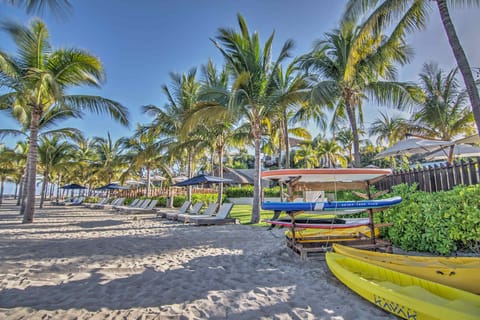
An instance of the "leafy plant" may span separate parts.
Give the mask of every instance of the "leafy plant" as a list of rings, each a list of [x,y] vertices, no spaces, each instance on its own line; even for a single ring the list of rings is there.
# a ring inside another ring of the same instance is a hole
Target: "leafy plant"
[[[457,186],[451,191],[432,193],[417,191],[417,186],[403,184],[394,187],[392,195],[402,196],[402,203],[379,214],[379,220],[394,223],[387,230],[386,235],[394,244],[405,250],[423,251],[441,254],[449,254],[458,250],[466,250],[480,252],[480,201],[480,186]]]

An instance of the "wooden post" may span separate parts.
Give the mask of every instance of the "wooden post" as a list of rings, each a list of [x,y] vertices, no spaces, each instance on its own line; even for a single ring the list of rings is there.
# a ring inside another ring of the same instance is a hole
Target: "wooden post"
[[[469,165],[470,180],[472,185],[474,185],[478,183],[477,173],[475,169],[475,163],[470,157],[468,165]],[[478,166],[478,163],[477,164]]]

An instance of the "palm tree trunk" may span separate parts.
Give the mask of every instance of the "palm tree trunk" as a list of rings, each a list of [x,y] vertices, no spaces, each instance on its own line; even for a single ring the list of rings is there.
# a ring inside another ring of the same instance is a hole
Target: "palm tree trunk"
[[[219,177],[222,178],[223,178],[223,153],[224,147],[222,147],[218,149],[219,168]],[[218,187],[218,193],[217,202],[220,206],[222,203],[222,198],[223,194],[224,184],[221,182]]]
[[[352,131],[353,137],[354,160],[354,167],[360,167],[361,162],[360,159],[360,153],[358,129],[357,126],[355,114],[354,110],[352,106],[347,105],[346,108]]]
[[[17,194],[19,190],[19,184],[17,181],[15,184],[14,197],[14,199],[17,200],[18,196]]]
[[[48,172],[46,172],[44,173],[44,177],[43,179],[41,192],[39,208],[43,208],[44,199],[45,197],[48,180],[47,181]]]
[[[16,204],[17,206],[21,205],[21,204],[23,197],[23,193],[25,182],[25,175],[22,175],[20,179],[20,184],[18,192],[19,192],[17,199],[17,203]],[[22,210],[21,212],[20,210],[20,214],[23,214]]]
[[[147,166],[147,174],[146,191],[146,197],[148,198],[150,195],[150,168],[151,167]]]
[[[28,180],[28,153],[27,156],[27,163],[25,168],[25,172],[22,187],[20,201],[20,206],[21,204],[20,211],[20,215],[24,215],[26,208],[26,200],[28,184],[27,182]]]
[[[36,170],[38,146],[38,131],[39,121],[41,114],[41,110],[38,106],[34,106],[32,112],[30,128],[30,144],[29,151],[27,157],[28,168],[27,181],[27,188],[26,201],[24,215],[23,219],[23,223],[32,223],[34,214],[36,178]]]
[[[260,165],[261,161],[260,157],[261,143],[261,124],[259,122],[254,124],[254,134],[253,132],[254,140],[255,155],[254,164],[254,184],[253,205],[252,210],[251,223],[258,223],[260,220],[260,199],[261,177],[261,169]]]
[[[286,155],[285,168],[290,168],[290,153],[289,138],[288,129],[287,116],[288,115],[284,114],[283,123],[284,136],[285,142],[284,140],[285,146],[285,151]]]
[[[188,178],[192,178],[193,177],[192,170],[192,165],[193,159],[192,152],[190,149],[188,153],[187,168],[187,176]],[[190,201],[192,200],[192,186],[188,185],[190,186],[187,186],[187,200]]]
[[[3,203],[4,186],[4,185],[6,178],[7,177],[3,177],[1,178],[0,189],[0,205],[4,204]]]
[[[447,37],[460,70],[461,71],[470,101],[476,124],[478,134],[480,134],[480,97],[468,60],[458,37],[450,16],[446,0],[436,0],[442,22],[447,35]]]

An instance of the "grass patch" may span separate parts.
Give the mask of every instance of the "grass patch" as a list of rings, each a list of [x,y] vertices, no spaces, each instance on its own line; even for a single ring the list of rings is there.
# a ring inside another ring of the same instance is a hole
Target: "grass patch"
[[[256,224],[250,224],[251,219],[252,205],[241,205],[238,204],[234,205],[230,214],[230,217],[239,219],[241,224],[246,224],[256,226],[267,227],[271,225],[262,221],[265,219],[269,219],[273,217],[273,211],[269,210],[260,210],[260,223]],[[312,214],[305,213],[297,215],[297,218],[320,218],[319,216],[313,216]],[[321,218],[333,218],[336,216],[334,215],[322,215]],[[282,213],[280,217],[288,217],[288,214]]]
[[[237,204],[235,205],[234,205],[230,214],[230,217],[239,219],[240,223],[243,224],[250,224],[252,211],[252,205],[241,205]],[[264,222],[262,222],[262,220],[272,218],[274,212],[270,211],[262,210],[260,212],[260,223],[256,224],[251,224],[251,225],[256,226],[267,227],[271,225]]]

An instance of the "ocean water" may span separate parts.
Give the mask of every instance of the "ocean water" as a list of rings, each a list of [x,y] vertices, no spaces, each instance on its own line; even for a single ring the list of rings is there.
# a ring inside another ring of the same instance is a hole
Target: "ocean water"
[[[10,195],[14,195],[15,189],[15,184],[10,182],[5,182],[4,187],[4,196]]]

